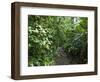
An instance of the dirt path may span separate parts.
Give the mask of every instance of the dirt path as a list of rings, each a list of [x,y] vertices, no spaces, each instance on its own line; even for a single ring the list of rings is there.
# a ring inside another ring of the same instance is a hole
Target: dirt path
[[[66,53],[65,53],[63,48],[61,47],[60,46],[57,50],[57,57],[55,59],[55,64],[58,65],[66,65],[70,64],[70,60],[68,58]]]

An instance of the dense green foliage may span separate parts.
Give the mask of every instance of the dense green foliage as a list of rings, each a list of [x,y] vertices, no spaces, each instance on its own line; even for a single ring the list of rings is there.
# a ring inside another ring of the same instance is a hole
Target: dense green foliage
[[[88,24],[87,19],[86,17],[79,17],[57,16],[39,16],[29,15],[28,18],[28,65],[31,66],[39,66],[56,65],[55,60],[55,59],[59,54],[56,53],[59,51],[57,51],[59,47],[63,48],[63,49],[67,56],[70,60],[70,63],[68,64],[83,64],[87,63],[87,22]]]

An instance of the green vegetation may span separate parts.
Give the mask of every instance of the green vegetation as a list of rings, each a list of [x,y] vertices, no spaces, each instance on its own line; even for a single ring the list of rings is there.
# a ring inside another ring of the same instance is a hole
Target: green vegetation
[[[67,55],[65,56],[71,61],[67,64],[86,64],[87,62],[87,29],[88,19],[85,17],[78,17],[60,16],[39,16],[29,15],[28,18],[28,66],[42,66],[57,65],[56,58],[61,56],[61,54]],[[63,51],[58,50],[60,49],[59,48],[63,50]],[[67,61],[68,60],[64,61],[67,62]],[[60,55],[59,53],[60,52]]]

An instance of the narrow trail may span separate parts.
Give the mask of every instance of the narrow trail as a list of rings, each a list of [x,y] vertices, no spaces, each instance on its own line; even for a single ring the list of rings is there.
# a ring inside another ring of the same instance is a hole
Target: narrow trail
[[[58,65],[66,65],[70,64],[70,62],[69,58],[68,58],[66,53],[65,53],[63,48],[61,47],[60,46],[57,50],[57,55],[55,59],[55,64]]]

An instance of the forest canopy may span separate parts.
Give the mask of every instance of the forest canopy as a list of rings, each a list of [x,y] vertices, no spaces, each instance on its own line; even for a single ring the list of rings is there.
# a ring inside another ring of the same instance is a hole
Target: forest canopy
[[[87,53],[88,45],[87,41],[88,31],[88,18],[86,17],[79,17],[61,16],[44,16],[32,15],[28,15],[28,66],[43,66],[60,65],[78,64],[84,64],[88,63]]]

